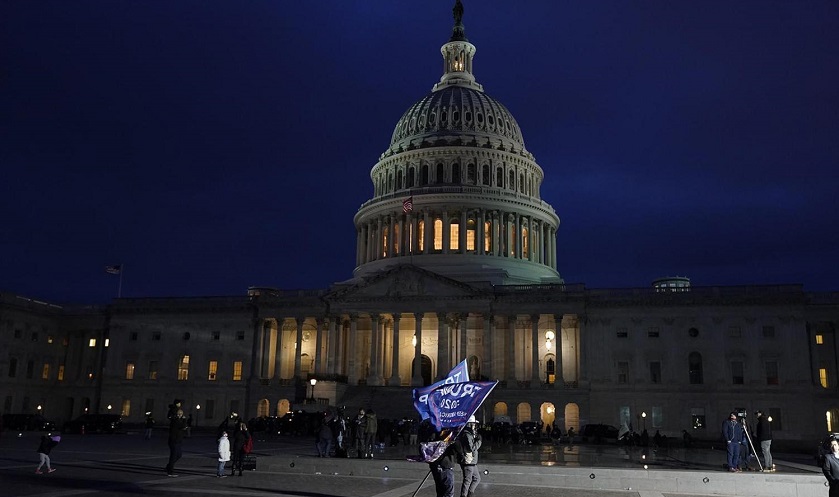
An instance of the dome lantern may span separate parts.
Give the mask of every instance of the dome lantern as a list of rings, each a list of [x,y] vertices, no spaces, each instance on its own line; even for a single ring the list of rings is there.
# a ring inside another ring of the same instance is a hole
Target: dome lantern
[[[472,63],[476,50],[475,46],[469,43],[465,35],[465,28],[462,22],[463,8],[461,1],[457,0],[453,12],[455,24],[452,31],[452,35],[449,41],[440,48],[444,61],[444,73],[440,81],[433,87],[433,91],[438,91],[454,85],[470,87],[482,91],[482,85],[477,83],[472,72]]]

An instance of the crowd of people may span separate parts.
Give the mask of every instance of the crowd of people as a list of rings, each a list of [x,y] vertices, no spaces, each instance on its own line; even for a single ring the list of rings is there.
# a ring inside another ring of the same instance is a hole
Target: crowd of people
[[[746,421],[746,413],[732,411],[722,425],[721,436],[726,445],[726,464],[729,472],[740,472],[753,469],[750,460],[754,459],[757,463],[758,470],[765,472],[775,472],[775,466],[772,459],[771,451],[772,433],[771,424],[768,418],[760,409],[754,413],[756,417],[756,424],[754,434]],[[759,447],[763,460],[759,459],[757,450]]]

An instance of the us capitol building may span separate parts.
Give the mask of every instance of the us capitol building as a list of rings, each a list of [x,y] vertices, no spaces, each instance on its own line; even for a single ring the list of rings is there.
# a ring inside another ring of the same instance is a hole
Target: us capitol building
[[[62,307],[8,293],[0,294],[0,376],[4,413],[39,412],[60,424],[85,412],[121,412],[126,423],[141,423],[147,411],[162,419],[172,398],[181,398],[198,425],[215,425],[232,409],[248,417],[278,415],[301,408],[372,407],[383,417],[412,416],[411,388],[436,381],[465,358],[472,378],[501,381],[478,415],[485,422],[507,415],[515,422],[539,421],[577,430],[586,423],[625,424],[676,437],[686,428],[696,438],[717,439],[721,421],[736,407],[771,414],[775,439],[815,439],[827,431],[839,431],[838,293],[806,293],[801,285],[692,287],[687,278],[664,278],[645,288],[599,289],[565,283],[558,272],[556,250],[559,216],[539,192],[545,173],[527,147],[515,118],[476,81],[472,66],[477,48],[466,39],[461,2],[457,1],[451,38],[442,47],[443,75],[430,92],[411,105],[396,124],[391,140],[370,173],[374,194],[356,212],[356,265],[351,278],[324,289],[295,291],[253,287],[243,296],[192,298],[122,298],[106,306]]]

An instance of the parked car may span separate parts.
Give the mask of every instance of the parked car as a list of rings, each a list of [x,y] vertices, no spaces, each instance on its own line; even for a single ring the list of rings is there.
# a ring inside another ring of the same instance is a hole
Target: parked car
[[[605,442],[616,442],[618,438],[619,430],[614,426],[602,424],[588,424],[582,426],[578,435],[582,440],[582,441],[598,443]]]
[[[41,416],[36,414],[3,414],[2,419],[3,429],[25,431],[50,431],[55,430],[55,424]]]
[[[112,414],[85,414],[73,420],[65,423],[63,431],[66,433],[115,433],[122,427],[121,416]]]

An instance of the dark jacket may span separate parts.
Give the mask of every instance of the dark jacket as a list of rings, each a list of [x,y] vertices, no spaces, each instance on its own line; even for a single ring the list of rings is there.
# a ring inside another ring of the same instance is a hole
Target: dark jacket
[[[764,441],[772,441],[772,436],[771,425],[766,416],[762,415],[758,419],[756,431],[756,440],[758,443]]]
[[[452,469],[456,466],[458,446],[460,444],[456,441],[448,446],[442,455],[436,461],[429,463],[431,468],[438,467],[445,469]]]
[[[50,451],[59,443],[54,440],[48,436],[45,435],[41,437],[40,444],[37,450],[38,453],[42,453],[48,455]]]
[[[474,429],[467,427],[462,432],[458,438],[458,463],[466,466],[478,464],[478,456],[479,450],[482,444],[482,440],[481,435],[477,433]]]
[[[743,427],[739,422],[728,419],[722,423],[722,436],[724,441],[734,443],[741,443],[743,440]]]
[[[181,417],[177,417],[172,418],[170,423],[168,439],[169,443],[181,443],[184,437],[186,426],[186,419]]]
[[[241,429],[241,423],[235,423],[232,432],[232,451],[237,452],[241,452],[246,442],[251,436],[249,431]],[[227,435],[231,436],[230,431]]]

